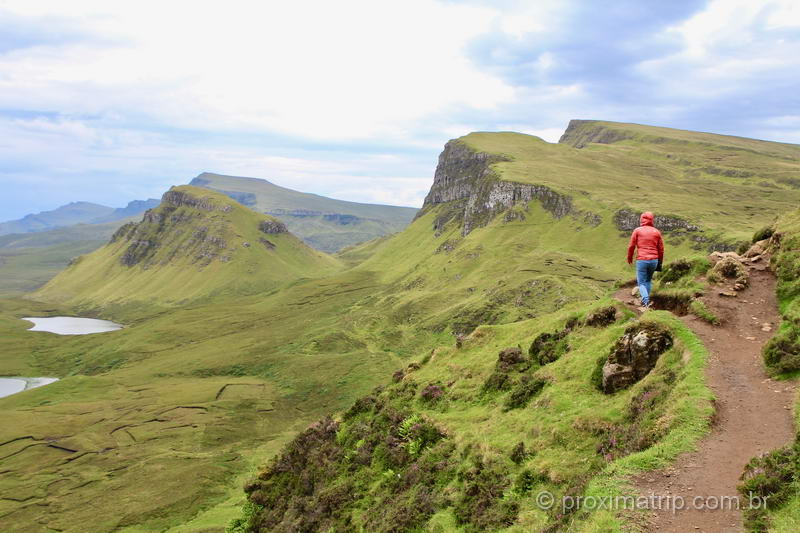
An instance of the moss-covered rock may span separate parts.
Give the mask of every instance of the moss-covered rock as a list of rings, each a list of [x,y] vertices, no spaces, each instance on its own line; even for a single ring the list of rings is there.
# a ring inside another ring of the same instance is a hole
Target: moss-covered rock
[[[672,347],[673,343],[672,335],[666,327],[653,322],[639,322],[628,327],[623,335],[614,345],[603,368],[602,381],[602,389],[605,393],[610,394],[627,387],[640,380],[654,368],[660,355]]]

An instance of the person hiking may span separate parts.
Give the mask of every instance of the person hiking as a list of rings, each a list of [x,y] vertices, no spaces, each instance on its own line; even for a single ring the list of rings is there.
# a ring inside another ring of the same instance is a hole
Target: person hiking
[[[640,217],[640,226],[632,232],[627,255],[627,263],[632,265],[635,248],[637,250],[636,263],[637,281],[643,309],[649,309],[651,305],[650,299],[651,283],[654,272],[661,271],[662,267],[664,252],[663,240],[660,231],[653,226],[655,216],[650,212],[643,212]]]

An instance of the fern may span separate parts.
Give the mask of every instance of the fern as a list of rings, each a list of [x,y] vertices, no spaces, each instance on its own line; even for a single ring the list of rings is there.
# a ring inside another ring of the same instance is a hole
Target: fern
[[[415,414],[410,416],[401,422],[398,428],[398,434],[401,439],[408,441],[411,439],[411,429],[416,425],[422,422],[421,415]]]

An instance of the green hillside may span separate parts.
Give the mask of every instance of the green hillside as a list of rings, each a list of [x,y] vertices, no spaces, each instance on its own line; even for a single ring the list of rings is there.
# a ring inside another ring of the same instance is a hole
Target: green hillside
[[[313,194],[299,192],[275,185],[263,179],[228,176],[210,173],[202,173],[191,181],[190,185],[208,188],[225,193],[251,209],[274,216],[286,223],[289,230],[313,247],[326,252],[334,252],[348,246],[400,231],[408,225],[418,210],[414,208],[360,203],[333,199]]]
[[[763,225],[800,202],[800,146],[647,126],[591,121],[573,121],[557,145],[547,143],[536,137],[513,133],[473,133],[460,140],[470,148],[511,160],[494,163],[493,168],[501,180],[543,185],[571,196],[577,207],[595,211],[599,208],[645,210],[680,216],[712,232],[719,232],[730,238],[749,239],[753,227]]]
[[[74,261],[72,265],[36,293],[36,299],[94,308],[141,302],[157,305],[174,305],[207,298],[262,292],[302,277],[330,273],[339,267],[334,258],[311,249],[287,232],[285,226],[274,219],[246,209],[222,194],[189,186],[172,187],[165,195],[159,207],[147,212],[140,223],[129,223],[119,228],[106,246]]]
[[[625,261],[629,219],[644,207],[655,210],[667,241],[667,260],[705,256],[710,249],[734,247],[797,203],[799,192],[786,181],[754,174],[779,163],[794,172],[795,147],[755,141],[736,169],[754,173],[746,178],[684,171],[663,153],[719,167],[720,137],[652,128],[658,135],[616,138],[634,126],[585,122],[571,134],[602,129],[595,143],[549,144],[527,135],[478,133],[447,143],[421,215],[401,233],[342,251],[340,263],[329,258],[307,264],[310,251],[297,241],[268,240],[304,259],[271,270],[261,262],[269,250],[257,248],[259,221],[267,219],[214,192],[179,186],[210,209],[165,203],[139,226],[121,230],[115,241],[78,262],[29,300],[0,300],[0,375],[59,375],[60,382],[1,399],[0,453],[0,522],[33,531],[42,526],[68,531],[220,531],[243,511],[268,530],[412,529],[528,531],[544,524],[563,529],[569,521],[586,531],[618,530],[620,518],[603,512],[559,517],[534,508],[535,493],[544,487],[556,494],[625,494],[622,473],[663,465],[706,431],[711,406],[701,376],[707,352],[684,326],[665,312],[651,313],[653,328],[669,332],[673,343],[649,375],[630,388],[610,396],[596,389],[598,366],[632,323],[621,308],[609,324],[589,318],[610,305],[609,292],[634,274]],[[101,317],[117,318],[129,327],[103,335],[69,338],[30,333],[20,317],[72,313],[89,308]],[[217,238],[224,242],[228,263],[204,255]],[[520,346],[521,357],[499,358],[501,350]],[[666,202],[639,188],[643,182],[659,189]],[[674,152],[660,139],[676,135]],[[747,203],[725,205],[740,195],[747,195]],[[776,187],[780,195],[753,194]],[[207,227],[200,245],[194,234]],[[647,177],[662,166],[661,179]],[[154,233],[162,246],[149,247]]]

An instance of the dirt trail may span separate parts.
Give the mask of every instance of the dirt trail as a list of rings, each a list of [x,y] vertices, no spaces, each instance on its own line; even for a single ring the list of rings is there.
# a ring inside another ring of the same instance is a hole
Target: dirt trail
[[[709,510],[692,509],[696,497],[734,497],[738,495],[736,488],[746,463],[753,457],[789,443],[794,437],[792,411],[795,383],[771,381],[765,373],[761,355],[761,347],[773,334],[779,321],[775,295],[775,279],[771,272],[764,270],[750,270],[750,287],[734,298],[719,296],[718,290],[708,291],[703,301],[722,321],[721,326],[713,326],[689,314],[681,318],[702,341],[711,354],[706,371],[707,381],[716,396],[717,411],[711,433],[699,443],[697,451],[680,456],[674,465],[664,470],[642,474],[632,480],[642,496],[683,496],[687,509],[677,512],[662,510],[653,512],[647,525],[648,531],[671,532],[743,532],[741,512],[735,509]],[[617,294],[618,299],[631,306],[630,289],[621,289]],[[740,505],[747,505],[746,498]]]

